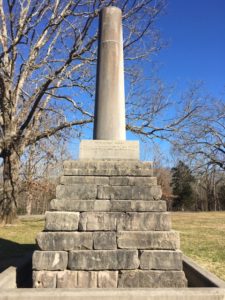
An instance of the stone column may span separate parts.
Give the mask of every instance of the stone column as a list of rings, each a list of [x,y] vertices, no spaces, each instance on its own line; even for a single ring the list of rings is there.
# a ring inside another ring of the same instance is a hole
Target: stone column
[[[103,9],[101,13],[99,29],[100,33],[98,54],[97,77],[96,88],[95,111],[94,134],[93,138],[97,140],[126,140],[125,117],[125,107],[124,84],[123,53],[122,22],[122,13],[120,9],[116,7],[108,7]]]

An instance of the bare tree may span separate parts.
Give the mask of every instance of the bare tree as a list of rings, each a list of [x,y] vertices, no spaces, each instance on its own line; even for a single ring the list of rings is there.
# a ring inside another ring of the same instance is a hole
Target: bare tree
[[[193,165],[200,167],[205,165],[206,166],[219,169],[225,171],[225,103],[224,99],[218,99],[203,92],[199,86],[191,87],[186,97],[187,97],[193,101],[200,103],[199,108],[196,114],[192,116],[184,126],[183,130],[177,134],[174,143],[175,148],[189,159]],[[202,166],[198,166],[200,162]]]
[[[10,223],[15,219],[17,202],[17,183],[19,171],[19,160],[27,147],[53,135],[65,129],[74,126],[79,130],[82,126],[93,121],[92,96],[95,81],[94,77],[96,57],[96,41],[98,37],[97,18],[102,8],[113,4],[118,6],[122,9],[124,26],[124,48],[126,58],[130,68],[136,59],[144,59],[160,48],[159,38],[152,26],[155,19],[164,6],[164,0],[115,1],[111,0],[102,1],[68,0],[47,0],[43,1],[35,0],[0,0],[0,109],[1,113],[0,118],[1,131],[0,148],[0,155],[3,160],[3,186],[4,194],[0,204],[0,215],[1,223]]]

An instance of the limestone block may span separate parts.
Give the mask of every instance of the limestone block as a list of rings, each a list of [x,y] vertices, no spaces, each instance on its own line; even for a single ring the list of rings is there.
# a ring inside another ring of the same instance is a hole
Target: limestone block
[[[56,288],[56,276],[57,272],[47,271],[33,271],[32,277],[33,281],[33,287],[36,288]]]
[[[87,251],[89,250],[84,251],[80,250],[81,251],[73,251],[69,252],[69,261],[68,265],[69,269],[74,270],[116,270],[135,269],[139,267],[138,251],[130,250],[103,250]]]
[[[94,245],[94,249],[99,249],[110,250],[117,249],[116,234],[115,232],[94,232],[93,235]]]
[[[88,211],[92,212],[97,211],[126,212],[133,212],[131,211],[138,212],[154,212],[166,211],[166,201],[160,200],[156,201],[132,200],[80,200],[58,199],[53,199],[50,203],[50,209],[54,211],[66,211],[83,212]]]
[[[142,269],[167,270],[182,270],[182,255],[181,251],[177,250],[178,251],[152,250],[145,250],[141,252],[140,261],[140,268]]]
[[[102,231],[107,230],[111,230],[115,231],[117,228],[117,219],[121,218],[122,213],[118,212],[85,212],[80,214],[79,230],[84,231],[89,231],[100,230]]]
[[[32,261],[33,265],[33,269],[36,270],[46,270],[51,271],[60,270],[64,270],[67,268],[68,260],[68,253],[64,251],[34,251]]]
[[[117,221],[117,230],[120,231],[124,230],[129,231],[141,231],[139,230],[148,231],[152,230],[161,231],[167,231],[171,229],[171,223],[170,216],[167,212],[161,213],[153,212],[131,212],[129,213],[123,214]]]
[[[58,185],[56,188],[56,198],[76,200],[85,199],[96,199],[97,193],[97,186],[93,184],[75,184],[71,185]]]
[[[79,215],[79,213],[73,212],[51,212],[47,211],[45,215],[45,230],[54,231],[73,231],[78,229]]]
[[[98,288],[117,288],[118,280],[118,271],[99,271],[98,274]]]
[[[94,176],[62,176],[60,179],[60,183],[64,185],[75,184],[89,184],[104,185],[108,185],[109,183],[109,177],[105,177],[101,176],[102,177]]]
[[[112,199],[123,200],[158,200],[161,198],[162,194],[161,187],[159,186],[146,187],[144,186],[98,186],[98,193],[97,198],[100,199],[109,199],[114,200]]]
[[[77,273],[79,272],[75,271],[65,270],[66,271],[57,272],[57,280],[56,287],[59,288],[77,288]]]
[[[111,209],[111,204],[110,200],[79,200],[61,199],[52,199],[50,203],[50,209],[56,211],[75,211],[79,212],[90,211],[110,211]]]
[[[140,176],[138,177],[147,176],[153,176],[153,171],[152,162],[142,162],[138,160],[132,161],[122,161],[98,160],[79,160],[75,161],[64,161],[64,175],[69,176],[69,175],[74,176]]]
[[[93,169],[97,170],[102,169],[116,169],[114,170],[123,169],[127,169],[125,168],[136,170],[144,169],[145,170],[153,169],[153,163],[150,161],[140,161],[139,159],[130,161],[116,160],[98,160],[89,159],[85,160],[67,160],[63,162],[63,165],[64,169]],[[133,176],[135,175],[130,175]]]
[[[119,280],[119,288],[180,288],[185,287],[187,286],[187,282],[184,273],[181,271],[147,271],[137,270],[134,270],[130,271],[122,271],[120,276],[121,276]]]
[[[97,288],[97,272],[81,271],[75,271],[65,270],[67,271],[58,272],[57,275],[57,288]]]
[[[153,170],[151,169],[135,169],[127,168],[121,169],[123,168],[115,169],[105,168],[107,169],[64,169],[64,175],[67,176],[137,176],[141,177],[142,176],[144,177],[149,176],[153,176]]]
[[[39,247],[42,250],[63,251],[64,249],[65,251],[77,249],[92,249],[93,247],[93,238],[92,233],[88,232],[40,232],[42,233],[38,233],[36,240]]]
[[[179,240],[179,235],[177,232],[173,231],[151,231],[147,232],[139,231],[134,232],[126,231],[122,231],[117,233],[117,240],[118,248],[133,249],[157,249],[174,250],[179,249],[180,245]]]
[[[64,270],[66,271],[61,271],[57,272],[57,274],[56,281],[57,279],[56,287],[59,288],[115,288],[117,287],[118,277],[118,271],[78,271]]]
[[[148,186],[157,185],[157,178],[155,177],[141,177],[133,176],[135,177],[122,176],[124,177],[116,176],[109,178],[109,185],[116,186]]]
[[[131,212],[133,211],[135,212],[156,211],[154,212],[161,211],[166,211],[166,201],[159,200],[157,201],[148,201],[140,200],[142,201],[136,200],[119,200],[111,201],[113,200],[110,201],[111,205],[111,211]],[[106,200],[99,200],[102,201],[108,201]]]

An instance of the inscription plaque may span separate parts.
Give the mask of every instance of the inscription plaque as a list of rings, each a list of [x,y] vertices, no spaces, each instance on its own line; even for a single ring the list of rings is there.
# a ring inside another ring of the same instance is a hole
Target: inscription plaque
[[[126,141],[106,140],[82,140],[80,144],[80,148],[79,159],[99,159],[124,160],[139,160],[139,142],[137,141]]]

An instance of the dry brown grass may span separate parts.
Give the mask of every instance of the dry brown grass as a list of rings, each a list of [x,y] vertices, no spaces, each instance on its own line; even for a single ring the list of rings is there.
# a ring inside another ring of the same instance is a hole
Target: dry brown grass
[[[210,271],[225,281],[225,212],[202,212],[198,213],[194,212],[178,212],[176,213],[172,213],[172,221],[174,229],[180,232],[181,246],[183,253],[191,258],[197,262],[202,266]]]

